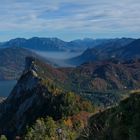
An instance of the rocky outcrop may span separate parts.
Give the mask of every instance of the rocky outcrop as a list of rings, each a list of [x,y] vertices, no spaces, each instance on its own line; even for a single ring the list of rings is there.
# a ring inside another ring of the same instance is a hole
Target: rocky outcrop
[[[40,80],[38,76],[36,71],[35,71],[33,63],[34,63],[33,59],[29,58],[27,59],[26,60],[26,67],[24,72],[20,79],[18,81],[16,85],[9,96],[2,105],[2,114],[0,118],[0,131],[4,133],[7,133],[10,134],[11,132],[14,136],[14,133],[18,134],[20,131],[20,134],[22,129],[30,122],[34,120],[38,117],[38,113],[40,116],[43,112],[39,109],[43,107],[45,100],[46,96],[43,95],[45,94],[50,95],[49,90],[48,92],[47,87],[43,87],[40,82]],[[5,131],[5,127],[9,129],[6,129],[6,132]]]
[[[84,107],[85,101],[78,96],[71,93],[69,94],[70,96],[71,102],[67,104],[67,100],[68,96],[67,95],[62,88],[55,87],[55,81],[52,80],[51,82],[45,80],[47,80],[46,74],[42,75],[43,72],[39,71],[41,70],[43,71],[42,67],[39,67],[41,62],[32,57],[28,57],[26,60],[26,65],[22,75],[18,81],[16,85],[7,99],[3,102],[1,107],[0,122],[0,132],[1,134],[5,134],[10,140],[14,139],[15,135],[21,135],[25,133],[27,125],[30,125],[35,122],[37,118],[49,116],[53,117],[54,120],[58,120],[62,118],[64,114],[69,115],[73,115],[75,114],[71,113],[76,108],[80,111],[86,111],[86,108]],[[69,111],[70,109],[73,109],[69,112]],[[47,67],[48,69],[49,71],[49,67]],[[69,110],[69,106],[70,104],[70,108]],[[82,104],[83,101],[83,106]]]

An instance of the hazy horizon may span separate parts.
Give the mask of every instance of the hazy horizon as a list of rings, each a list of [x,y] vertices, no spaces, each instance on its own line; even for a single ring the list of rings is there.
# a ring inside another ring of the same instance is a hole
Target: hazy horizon
[[[78,40],[91,39],[96,40],[100,39],[98,40],[102,39],[100,40],[105,39],[115,39],[128,38],[135,39],[139,39],[140,37],[124,37],[126,36],[118,37],[111,37],[113,38],[109,37],[104,38],[102,37],[96,38],[92,37],[88,37],[78,38],[74,38],[70,40],[65,40],[67,39],[60,38],[56,36],[33,36],[29,37],[16,37],[10,38],[6,40],[0,40],[0,44],[1,43],[9,41],[13,39],[20,39],[18,38],[23,39],[21,38],[26,39],[28,39],[26,40],[37,37],[40,38],[56,38],[64,41],[67,42]]]

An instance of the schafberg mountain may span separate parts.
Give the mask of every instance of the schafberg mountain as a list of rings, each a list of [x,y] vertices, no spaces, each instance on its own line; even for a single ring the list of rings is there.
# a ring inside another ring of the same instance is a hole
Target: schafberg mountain
[[[22,47],[30,49],[39,50],[45,51],[43,50],[52,51],[59,51],[65,49],[66,45],[66,42],[63,41],[59,39],[55,38],[44,38],[34,37],[29,39],[19,38],[13,39],[9,41],[2,43],[2,45],[0,45],[0,47]]]
[[[81,55],[74,58],[70,59],[67,61],[68,63],[77,65],[90,61],[98,61],[108,59],[114,58],[119,59],[126,60],[136,58],[140,58],[140,39],[134,40],[133,41],[128,39],[125,43],[125,39],[121,39],[123,40],[116,40],[111,42],[111,41],[97,46],[93,48],[88,49]]]

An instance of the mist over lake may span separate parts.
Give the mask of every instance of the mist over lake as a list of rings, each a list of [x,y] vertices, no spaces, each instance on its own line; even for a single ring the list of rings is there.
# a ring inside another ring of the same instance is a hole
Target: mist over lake
[[[52,62],[61,67],[73,67],[73,65],[68,64],[65,60],[78,56],[82,54],[84,52],[82,51],[75,52],[67,51],[61,51],[63,52],[59,51],[61,52],[56,51],[58,52],[54,52],[50,51],[52,52],[44,51],[32,51],[39,55],[43,57]]]
[[[82,51],[76,52],[64,51],[60,52],[56,51],[58,52],[54,52],[50,51],[52,52],[44,51],[33,51],[36,53],[41,56],[46,57],[44,58],[57,59],[66,59],[74,57],[79,55],[82,54]]]

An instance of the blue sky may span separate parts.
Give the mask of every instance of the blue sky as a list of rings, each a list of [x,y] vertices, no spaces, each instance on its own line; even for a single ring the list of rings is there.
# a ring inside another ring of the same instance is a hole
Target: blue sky
[[[106,38],[125,37],[129,37],[140,38],[140,16],[139,12],[140,8],[140,0],[1,0],[0,9],[0,41],[8,40],[12,38],[21,37],[29,38],[34,36],[47,37],[56,37],[60,38],[64,40],[71,40],[79,38],[89,37],[94,38]]]

